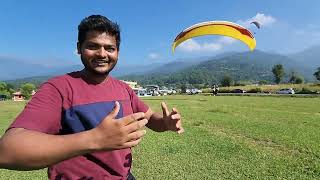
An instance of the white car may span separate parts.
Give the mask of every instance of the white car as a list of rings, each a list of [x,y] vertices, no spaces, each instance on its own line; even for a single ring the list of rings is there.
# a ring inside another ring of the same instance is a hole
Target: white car
[[[202,91],[196,88],[192,89],[191,90],[192,95],[193,94],[197,94],[202,93]]]
[[[295,94],[295,92],[293,88],[288,88],[284,89],[281,89],[275,93],[279,94]]]

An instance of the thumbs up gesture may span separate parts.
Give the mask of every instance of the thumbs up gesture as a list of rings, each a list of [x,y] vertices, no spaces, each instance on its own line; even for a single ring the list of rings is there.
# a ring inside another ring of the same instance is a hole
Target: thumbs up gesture
[[[167,128],[167,130],[174,131],[175,131],[179,134],[183,133],[184,131],[183,126],[182,128],[181,116],[176,108],[172,108],[172,110],[170,113],[167,106],[165,102],[162,102],[161,105],[163,113],[163,118],[165,125]]]

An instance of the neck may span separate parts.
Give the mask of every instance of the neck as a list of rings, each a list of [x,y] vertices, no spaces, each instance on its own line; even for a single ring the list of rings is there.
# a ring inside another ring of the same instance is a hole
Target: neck
[[[107,80],[109,76],[107,75],[109,74],[101,74],[93,73],[85,69],[84,68],[81,72],[84,76],[87,79],[91,82],[96,83],[94,84],[98,84],[102,83]]]

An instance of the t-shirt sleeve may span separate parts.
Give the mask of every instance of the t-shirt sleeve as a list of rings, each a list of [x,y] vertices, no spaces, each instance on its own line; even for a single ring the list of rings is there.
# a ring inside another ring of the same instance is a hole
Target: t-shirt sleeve
[[[128,85],[128,90],[130,95],[131,101],[133,112],[133,113],[142,112],[147,112],[149,108],[149,106],[144,103],[135,93]]]
[[[58,134],[61,127],[62,102],[62,97],[57,88],[50,83],[46,82],[48,83],[44,83],[32,98],[10,126],[9,129],[14,128],[24,128],[30,130],[38,131],[49,134]]]

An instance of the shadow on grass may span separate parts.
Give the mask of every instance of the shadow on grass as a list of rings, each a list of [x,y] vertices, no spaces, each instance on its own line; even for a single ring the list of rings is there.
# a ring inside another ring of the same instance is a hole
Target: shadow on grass
[[[228,112],[228,111],[221,109],[217,108],[215,109],[211,109],[207,110],[207,112],[216,113],[222,113],[227,114]]]

